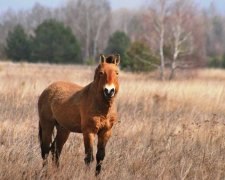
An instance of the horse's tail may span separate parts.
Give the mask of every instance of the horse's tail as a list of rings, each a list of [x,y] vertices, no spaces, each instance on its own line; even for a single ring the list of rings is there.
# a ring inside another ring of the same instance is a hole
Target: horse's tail
[[[39,131],[38,135],[40,146],[41,150],[42,148],[42,128],[40,122],[39,123]]]
[[[41,155],[43,159],[46,159],[49,153],[51,147],[53,130],[54,130],[55,122],[52,116],[51,108],[48,96],[49,96],[49,93],[46,89],[40,96],[38,100],[38,105],[39,123],[39,130],[38,134],[41,151]]]

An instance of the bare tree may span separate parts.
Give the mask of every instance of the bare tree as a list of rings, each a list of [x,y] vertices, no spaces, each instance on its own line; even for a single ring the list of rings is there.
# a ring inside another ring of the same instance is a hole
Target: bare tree
[[[206,26],[206,31],[205,33],[207,38],[206,47],[207,51],[207,55],[213,57],[223,56],[225,53],[225,16],[221,15],[217,9],[216,8],[214,2],[212,2],[208,10],[204,12],[204,18]]]
[[[10,9],[5,12],[0,18],[0,20],[2,27],[0,32],[2,32],[1,36],[1,40],[4,42],[7,35],[9,31],[11,31],[15,26],[19,24],[22,25],[25,30],[28,34],[32,34],[35,28],[41,23],[45,20],[53,17],[52,14],[52,10],[41,5],[37,3],[36,3],[32,9],[24,11],[25,10],[21,10],[17,12],[10,10]]]
[[[110,6],[107,0],[91,0],[93,1],[85,0],[69,0],[65,8],[66,15],[65,20],[66,24],[70,26],[73,30],[74,34],[78,37],[81,43],[84,56],[84,60],[87,60],[96,56],[99,50],[103,50],[105,48],[108,38],[110,34],[110,25],[111,11]]]
[[[24,24],[25,28],[28,32],[30,34],[32,34],[34,29],[44,21],[48,19],[54,18],[53,17],[53,10],[42,5],[38,3],[37,2],[29,12],[28,10],[26,21]]]
[[[172,45],[173,49],[171,67],[171,72],[169,78],[169,79],[173,79],[175,75],[175,70],[180,66],[181,68],[181,62],[179,65],[178,61],[182,56],[186,56],[192,54],[193,52],[193,39],[192,30],[193,32],[192,25],[193,20],[194,12],[193,14],[194,6],[193,1],[187,0],[174,0],[173,4],[171,8],[171,11],[169,27],[172,33]]]
[[[193,66],[194,59],[202,59],[199,55],[203,56],[204,33],[205,32],[201,30],[205,27],[201,21],[201,15],[196,13],[197,9],[193,1],[187,0],[158,0],[156,1],[151,1],[150,6],[146,9],[142,8],[142,15],[141,22],[142,30],[140,34],[141,40],[145,41],[153,51],[155,55],[160,57],[160,79],[163,80],[165,79],[165,68],[170,66],[171,72],[168,79],[173,79],[175,74],[175,70],[179,67],[184,68]],[[199,47],[198,51],[194,49]],[[192,58],[189,57],[192,55]],[[197,64],[197,61],[194,63]]]
[[[160,41],[159,45],[160,55],[161,64],[160,71],[160,76],[161,80],[164,80],[164,70],[165,66],[164,51],[164,44],[165,28],[165,23],[166,7],[166,0],[158,0],[159,4],[159,20],[158,29],[160,36]]]
[[[124,9],[118,9],[113,11],[115,12],[112,12],[113,17],[112,18],[112,33],[119,30],[120,31],[122,31],[126,33],[127,34],[129,34],[130,29],[129,28],[131,22],[133,18],[136,13],[136,12],[132,10],[126,9],[122,8]]]
[[[150,1],[151,3],[145,15],[145,24],[147,20],[148,23],[143,26],[148,26],[148,28],[150,27],[152,34],[148,33],[150,32],[145,33],[145,39],[151,43],[154,41],[156,47],[157,46],[158,47],[156,51],[158,50],[159,51],[160,61],[160,78],[161,80],[165,80],[165,56],[164,52],[165,40],[166,28],[167,30],[166,23],[169,14],[169,10],[171,1],[165,0],[158,0],[154,1]],[[153,40],[152,37],[156,36],[157,38]],[[153,31],[152,29],[153,26]]]

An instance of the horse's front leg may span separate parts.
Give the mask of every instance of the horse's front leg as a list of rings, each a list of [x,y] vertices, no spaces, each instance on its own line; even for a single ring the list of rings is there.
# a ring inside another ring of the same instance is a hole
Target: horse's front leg
[[[108,141],[111,136],[111,130],[103,130],[98,133],[98,140],[97,149],[98,147],[96,157],[97,162],[96,169],[96,175],[98,175],[99,174],[101,170],[102,162],[104,160],[105,154],[105,148]]]
[[[84,132],[83,135],[84,140],[85,154],[85,158],[84,160],[86,165],[88,165],[94,160],[93,153],[93,149],[94,137],[94,133],[86,132]]]

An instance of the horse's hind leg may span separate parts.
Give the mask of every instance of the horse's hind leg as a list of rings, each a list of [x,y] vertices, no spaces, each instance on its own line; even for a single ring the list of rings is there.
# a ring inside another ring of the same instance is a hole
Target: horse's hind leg
[[[53,159],[57,167],[59,166],[59,159],[63,146],[67,140],[69,136],[70,132],[59,125],[56,126],[57,130],[57,133],[54,141],[52,145],[51,152],[52,150]]]
[[[44,122],[43,118],[41,121],[40,119],[39,126],[39,136],[41,149],[41,153],[43,161],[43,165],[44,167],[47,163],[47,158],[50,150],[50,146],[52,139],[52,135],[55,123],[54,121],[49,121],[45,120]]]

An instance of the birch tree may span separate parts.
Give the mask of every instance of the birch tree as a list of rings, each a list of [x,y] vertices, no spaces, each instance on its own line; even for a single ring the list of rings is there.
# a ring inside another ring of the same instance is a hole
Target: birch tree
[[[161,64],[160,71],[160,76],[161,80],[164,80],[165,77],[164,76],[165,63],[164,54],[164,44],[165,28],[165,23],[166,7],[166,0],[158,0],[159,6],[159,16],[158,27],[157,29],[160,35],[160,41],[159,45],[160,55]]]
[[[148,16],[147,21],[149,22],[147,26],[153,26],[154,30],[153,37],[154,35],[157,37],[154,41],[154,42],[158,48],[160,59],[160,68],[159,66],[160,72],[160,78],[163,82],[165,79],[165,55],[164,50],[165,42],[166,28],[167,30],[166,24],[170,6],[171,0],[155,0],[157,1],[152,1],[152,2],[148,10]],[[145,35],[145,39],[150,42],[153,41],[152,38],[151,34],[146,33]]]
[[[171,13],[169,27],[167,27],[171,30],[172,44],[173,49],[172,52],[172,61],[170,66],[171,70],[170,74],[169,79],[173,79],[175,75],[175,70],[180,67],[184,67],[184,65],[181,60],[182,57],[189,55],[193,53],[193,45],[194,47],[193,40],[193,33],[192,35],[193,27],[192,29],[193,13],[194,5],[192,1],[188,0],[174,0],[173,4],[171,8]]]

